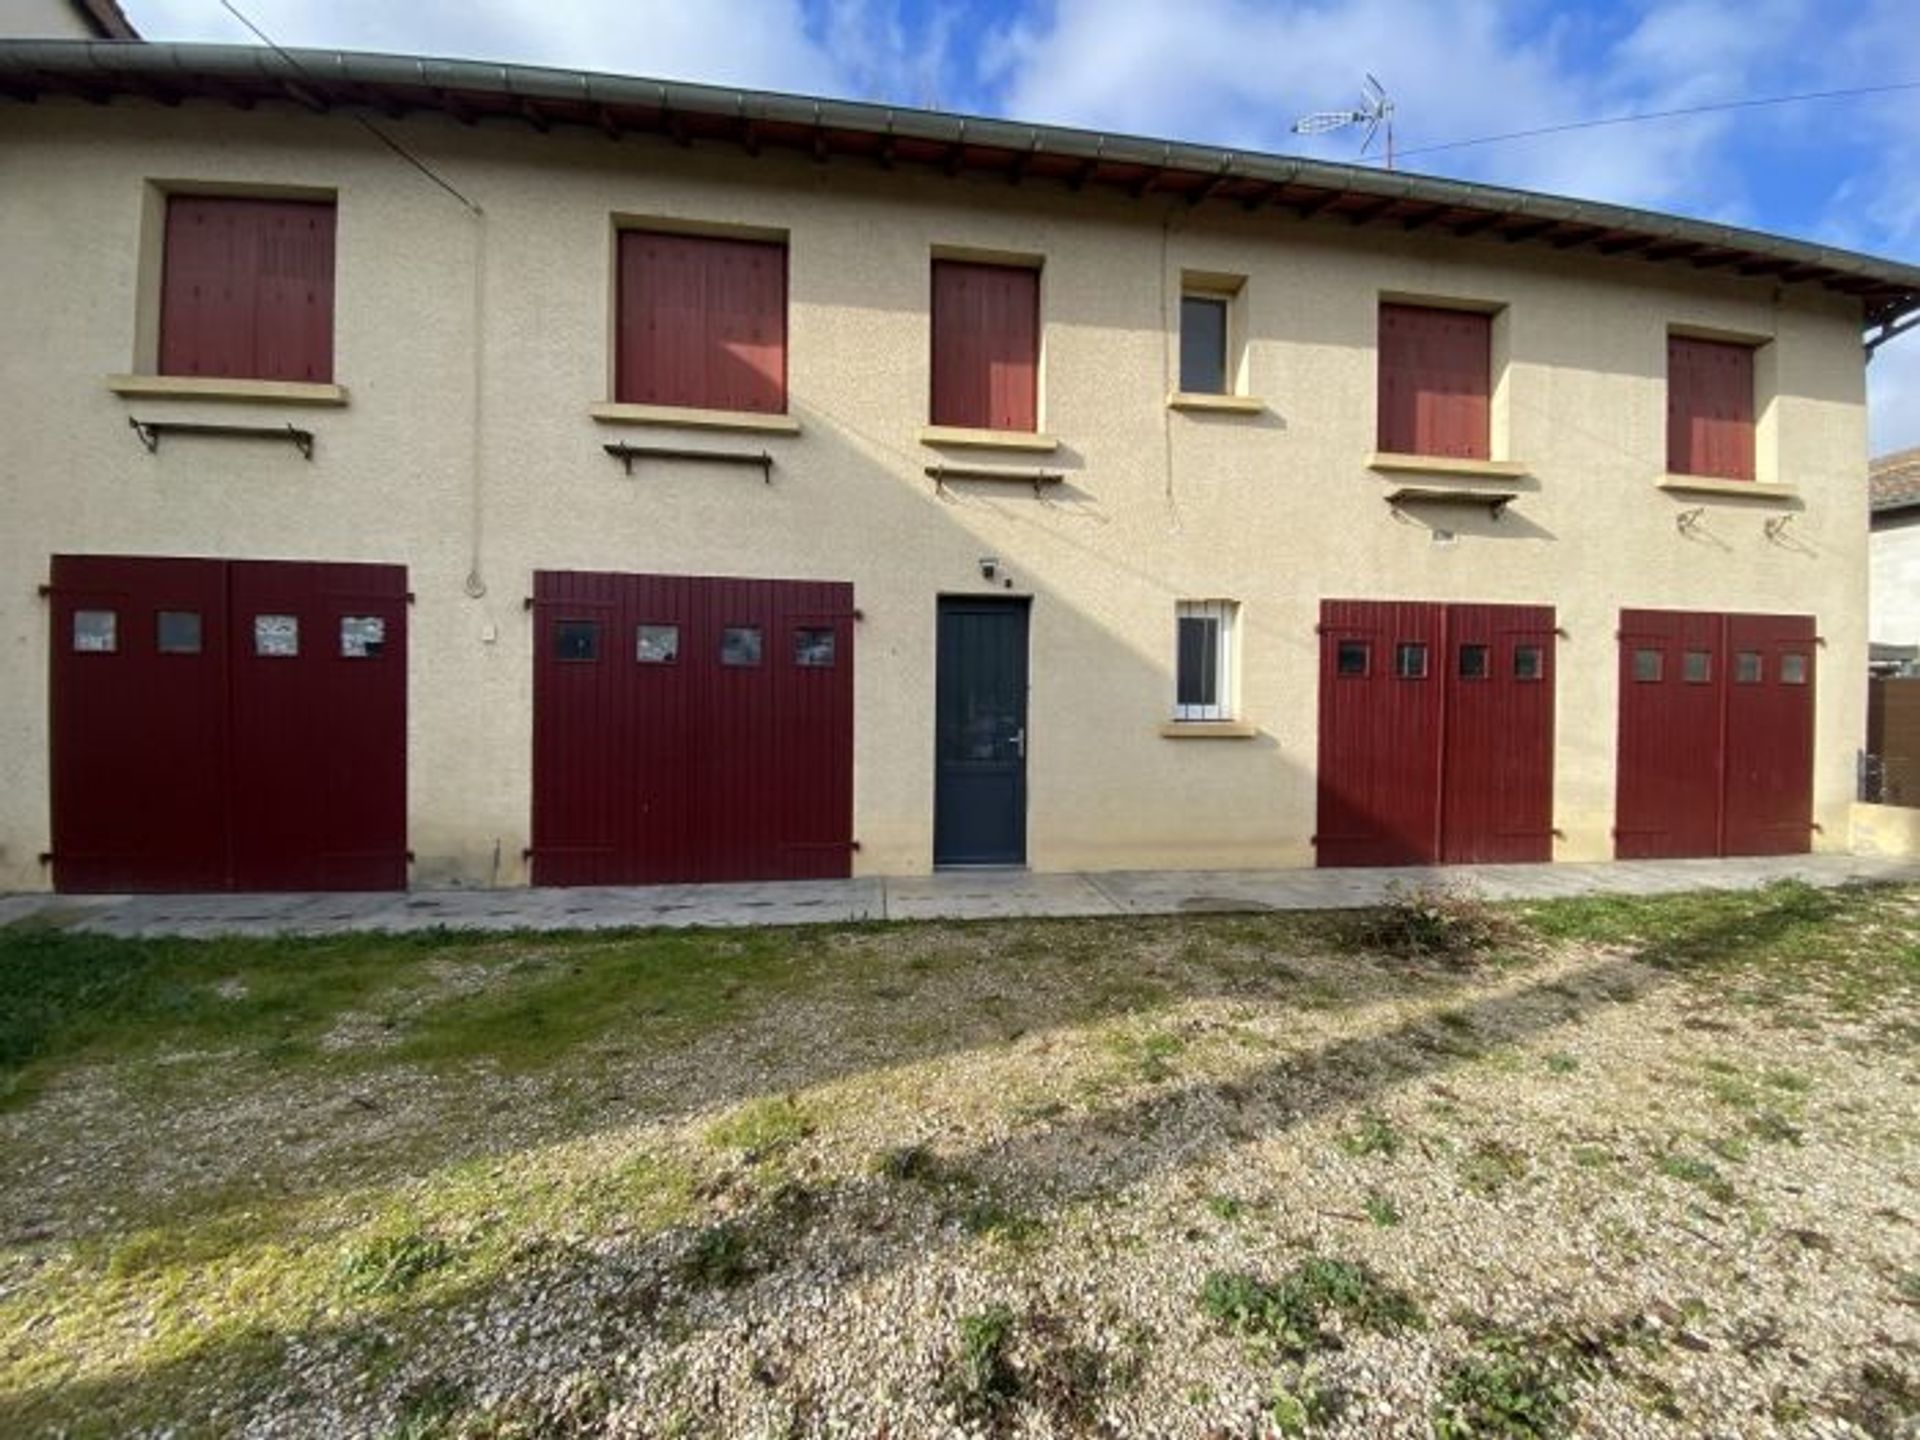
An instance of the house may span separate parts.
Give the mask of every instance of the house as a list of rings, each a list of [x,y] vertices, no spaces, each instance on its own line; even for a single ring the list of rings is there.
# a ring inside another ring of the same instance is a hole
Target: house
[[[0,41],[0,433],[0,735],[0,889],[284,889],[796,878],[1022,863],[1040,870],[1535,861],[1843,849],[1866,698],[1863,353],[1920,309],[1920,268],[1672,216],[1397,173],[903,109],[600,75],[422,58],[194,45]]]
[[[1870,522],[1869,555],[1870,568],[1870,638],[1875,669],[1909,670],[1920,651],[1920,446],[1875,458],[1869,469]]]

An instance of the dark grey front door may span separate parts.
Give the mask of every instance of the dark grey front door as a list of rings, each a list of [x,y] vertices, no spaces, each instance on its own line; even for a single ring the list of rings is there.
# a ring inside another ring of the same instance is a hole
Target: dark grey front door
[[[1028,607],[1025,600],[948,598],[939,602],[936,697],[936,786],[934,856],[936,865],[1016,865],[1025,863],[1025,771],[1028,672]]]

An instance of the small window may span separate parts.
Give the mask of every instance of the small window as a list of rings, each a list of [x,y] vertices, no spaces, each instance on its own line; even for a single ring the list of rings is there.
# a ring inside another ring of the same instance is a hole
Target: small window
[[[1464,644],[1459,647],[1458,662],[1458,672],[1461,679],[1485,679],[1490,676],[1489,647],[1483,644]]]
[[[254,652],[256,656],[268,658],[291,658],[299,655],[299,624],[297,616],[281,614],[262,614],[254,616]]]
[[[1222,296],[1185,295],[1181,302],[1180,363],[1180,391],[1192,393],[1223,394],[1228,391],[1228,299]]]
[[[1691,684],[1704,684],[1711,682],[1712,670],[1712,658],[1710,652],[1698,650],[1689,650],[1684,653],[1683,672],[1685,682]]]
[[[805,668],[830,668],[835,664],[836,635],[831,627],[803,627],[794,632],[794,665]]]
[[[1176,720],[1224,720],[1232,718],[1234,685],[1233,662],[1233,634],[1237,605],[1230,601],[1181,601],[1176,610],[1176,692],[1174,714]]]
[[[1513,656],[1513,674],[1516,681],[1541,681],[1544,677],[1544,647],[1532,644],[1520,644],[1515,646]]]
[[[110,610],[76,610],[73,615],[72,628],[73,651],[80,653],[115,653],[117,649],[117,612]]]
[[[751,667],[760,665],[762,660],[762,632],[759,626],[726,627],[723,633],[721,652],[721,662],[724,666],[737,667]]]
[[[1402,679],[1425,679],[1428,673],[1428,646],[1422,642],[1401,642],[1396,647],[1396,675]]]
[[[1663,677],[1663,652],[1657,649],[1643,649],[1634,650],[1633,661],[1633,679],[1639,683],[1660,682]]]
[[[600,622],[593,620],[560,620],[555,624],[554,639],[555,659],[567,662],[584,662],[597,661],[599,652]]]
[[[1370,646],[1368,642],[1357,640],[1342,640],[1337,643],[1336,660],[1336,674],[1345,677],[1365,677],[1370,671]]]
[[[1780,655],[1780,683],[1784,685],[1806,685],[1808,675],[1808,657],[1804,654],[1791,652]]]
[[[1734,679],[1737,684],[1752,684],[1761,683],[1764,677],[1764,665],[1762,656],[1759,652],[1743,651],[1737,653]]]
[[[162,654],[198,655],[202,650],[202,630],[201,617],[198,612],[161,610],[156,615],[156,650]]]
[[[673,664],[677,662],[679,642],[679,626],[671,624],[642,624],[637,627],[636,642],[636,660],[643,664]]]
[[[353,659],[379,658],[383,653],[385,641],[385,618],[378,616],[342,616],[340,622],[339,653],[342,658]]]

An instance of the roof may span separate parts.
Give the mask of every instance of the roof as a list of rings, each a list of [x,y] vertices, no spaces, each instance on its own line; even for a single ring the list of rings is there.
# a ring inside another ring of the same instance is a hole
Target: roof
[[[138,41],[142,38],[135,29],[116,0],[68,0],[72,7],[92,32],[102,39],[124,41]]]
[[[1870,505],[1873,512],[1885,512],[1920,507],[1920,446],[1876,457],[1869,465]]]
[[[823,164],[842,160],[884,167],[924,166],[1024,183],[1044,183],[1262,210],[1268,207],[1363,226],[1479,237],[1818,286],[1859,298],[1875,345],[1920,317],[1920,266],[1755,231],[1633,208],[1402,172],[916,109],[568,70],[397,55],[220,45],[17,40],[0,42],[0,97],[30,104],[43,95],[76,96],[96,103],[212,101],[248,108],[263,102],[380,113],[396,119],[418,111],[439,111],[465,124],[592,128],[616,140],[630,133],[662,136],[681,146],[722,143],[757,156],[764,149],[799,150]]]

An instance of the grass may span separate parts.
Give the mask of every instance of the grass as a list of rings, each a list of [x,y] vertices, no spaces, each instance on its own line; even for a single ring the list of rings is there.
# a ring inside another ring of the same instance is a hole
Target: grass
[[[992,1421],[1015,1403],[1022,1393],[1022,1377],[1010,1361],[1016,1322],[1010,1307],[997,1303],[983,1310],[962,1316],[957,1322],[955,1338],[944,1368],[941,1390],[965,1422],[976,1424]]]
[[[1337,1144],[1346,1153],[1357,1158],[1376,1156],[1391,1158],[1399,1154],[1402,1147],[1402,1137],[1389,1121],[1376,1114],[1369,1113],[1361,1117],[1360,1122],[1337,1137]]]

